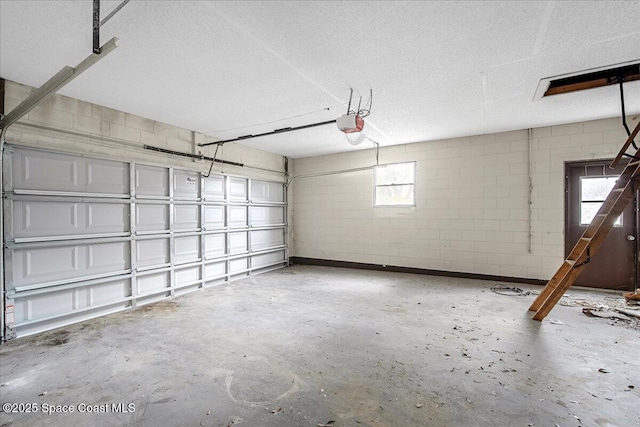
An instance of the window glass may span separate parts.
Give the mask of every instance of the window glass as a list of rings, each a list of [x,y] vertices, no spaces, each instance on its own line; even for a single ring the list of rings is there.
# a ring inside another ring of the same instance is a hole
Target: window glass
[[[597,177],[590,177],[586,176],[581,178],[580,200],[580,225],[586,225],[590,224],[608,195],[613,188],[618,177],[617,176]],[[616,226],[622,226],[622,214],[613,225]]]
[[[375,181],[374,186],[374,206],[411,206],[415,205],[415,161],[408,163],[401,163],[382,166],[376,168],[374,177]]]

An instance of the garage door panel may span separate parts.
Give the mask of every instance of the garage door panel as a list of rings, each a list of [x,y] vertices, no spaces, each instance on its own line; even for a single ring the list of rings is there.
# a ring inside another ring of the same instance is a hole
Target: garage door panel
[[[248,251],[247,232],[237,232],[233,233],[229,233],[229,252],[231,255],[236,254],[244,253]]]
[[[89,305],[92,306],[102,305],[119,301],[131,296],[131,279],[123,279],[94,285],[87,287],[89,294]]]
[[[253,180],[251,183],[251,202],[270,203],[280,203],[284,202],[284,188],[283,184],[279,183],[270,182]]]
[[[224,256],[226,252],[226,235],[222,233],[218,234],[203,235],[205,252],[205,257],[210,258],[214,258]]]
[[[135,206],[136,232],[161,232],[169,230],[169,204],[157,204],[137,203]]]
[[[141,196],[169,197],[169,169],[167,168],[135,164],[135,194]]]
[[[246,179],[233,177],[229,179],[230,183],[230,189],[229,191],[231,200],[242,201],[247,201],[247,191],[248,183]]]
[[[130,242],[116,242],[114,243],[108,243],[85,246],[88,253],[88,258],[87,269],[93,273],[114,272],[125,270],[130,268]]]
[[[174,205],[174,210],[173,227],[175,231],[197,230],[199,227],[199,215],[200,211],[199,206],[195,205]]]
[[[235,274],[243,272],[247,270],[248,268],[248,258],[243,258],[239,259],[236,259],[229,261],[229,273],[231,274]]]
[[[13,154],[13,189],[22,189],[48,191],[78,191],[78,163],[79,159],[76,157],[37,151],[28,151],[19,151]]]
[[[174,170],[173,195],[174,198],[183,199],[197,199],[199,196],[200,178],[198,173],[184,170]]]
[[[263,267],[270,266],[279,262],[285,262],[285,251],[277,251],[277,252],[273,252],[265,254],[256,255],[251,258],[251,263],[252,269],[260,268]]]
[[[121,303],[128,304],[125,300],[131,295],[131,283],[129,278],[120,278],[115,280],[96,284],[87,285],[79,284],[76,288],[53,290],[51,292],[24,296],[17,294],[14,301],[16,322],[35,321],[58,315],[65,315],[72,318],[75,312],[105,305]]]
[[[220,176],[212,176],[204,179],[204,198],[208,200],[220,200],[224,199],[225,193],[225,181],[224,177]]]
[[[247,219],[247,206],[229,206],[229,227],[240,228],[247,227],[248,224]]]
[[[251,213],[250,214],[252,226],[264,226],[273,225],[284,224],[284,207],[264,206],[250,206]]]
[[[109,233],[116,232],[124,232],[128,231],[130,227],[129,222],[129,210],[130,208],[128,204],[87,203],[83,207],[86,213],[86,230],[87,234]]]
[[[12,174],[14,189],[54,192],[66,192],[95,193],[115,195],[127,195],[129,190],[129,163],[104,160],[33,150],[19,150],[13,153]]]
[[[162,272],[160,273],[150,274],[142,276],[138,276],[136,279],[137,283],[137,294],[141,296],[147,295],[156,292],[166,289],[170,287],[170,274],[167,272]]]
[[[225,206],[204,205],[204,215],[203,226],[205,230],[218,229],[225,227]]]
[[[200,266],[194,266],[192,267],[176,269],[175,274],[175,285],[178,286],[184,285],[195,282],[200,280],[200,273],[201,269]]]
[[[216,279],[226,274],[226,264],[225,260],[220,262],[210,263],[205,265],[205,280],[211,280]]]
[[[196,236],[188,236],[176,237],[174,243],[175,253],[174,262],[179,263],[192,262],[200,260],[200,236],[194,235]]]
[[[74,309],[74,296],[77,290],[63,290],[65,291],[52,292],[45,294],[34,295],[29,297],[15,299],[15,310],[16,322],[20,322],[41,319],[55,315],[69,312]]]
[[[15,238],[30,237],[45,237],[57,235],[63,235],[82,234],[78,226],[78,203],[60,202],[26,201],[12,200],[13,225],[14,223],[13,233]]]
[[[4,182],[5,233],[8,239],[4,254],[7,298],[15,305],[15,316],[7,331],[22,336],[165,299],[180,294],[223,283],[273,268],[285,260],[285,234],[284,230],[286,193],[283,184],[225,175],[215,175],[205,178],[197,171],[101,159],[15,147],[6,150]]]
[[[145,268],[165,265],[170,262],[169,240],[168,238],[161,239],[136,240],[136,268]]]
[[[119,194],[129,194],[129,163],[115,162],[105,160],[91,159],[86,158],[86,174],[82,174],[86,181],[85,185],[88,192],[96,193]]]
[[[251,247],[252,251],[258,251],[270,248],[279,246],[284,245],[284,229],[273,229],[271,230],[257,230],[251,232]]]
[[[101,243],[55,247],[35,248],[27,248],[14,250],[12,258],[13,262],[13,283],[15,287],[88,277],[100,274],[111,273],[119,273],[129,269],[129,242]]]
[[[123,233],[129,230],[129,204],[60,202],[29,200],[15,200],[11,202],[13,206],[14,226],[13,233],[15,238],[30,238],[60,236],[70,236],[90,234]]]

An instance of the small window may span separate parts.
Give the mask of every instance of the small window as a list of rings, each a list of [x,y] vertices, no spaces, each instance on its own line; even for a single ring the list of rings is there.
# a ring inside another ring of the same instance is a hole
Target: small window
[[[415,162],[401,163],[380,166],[375,168],[374,179],[374,207],[387,206],[415,206]]]
[[[580,202],[580,225],[589,225],[597,213],[604,201],[615,185],[618,176],[594,177],[581,177]],[[615,226],[622,226],[622,214],[613,225]]]

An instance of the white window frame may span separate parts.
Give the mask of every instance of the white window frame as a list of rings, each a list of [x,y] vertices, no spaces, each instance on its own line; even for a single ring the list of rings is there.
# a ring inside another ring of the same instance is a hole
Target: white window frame
[[[416,161],[411,161],[409,162],[402,162],[392,163],[375,167],[373,173],[373,207],[376,208],[380,207],[384,208],[388,207],[395,208],[416,207]],[[379,187],[384,187],[399,186],[402,185],[409,185],[413,186],[413,199],[411,203],[403,204],[378,204],[376,197],[377,191],[375,190]],[[378,170],[382,168],[388,166],[392,166],[399,165],[402,164],[412,164],[413,170],[413,182],[407,182],[388,184],[377,184],[377,176]]]

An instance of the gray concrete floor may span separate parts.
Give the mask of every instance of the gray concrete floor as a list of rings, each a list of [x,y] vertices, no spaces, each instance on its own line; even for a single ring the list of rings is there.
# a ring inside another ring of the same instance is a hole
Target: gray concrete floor
[[[501,296],[490,291],[495,282],[297,265],[152,305],[6,343],[0,349],[0,401],[34,403],[38,414],[0,413],[0,425],[61,426],[89,425],[208,426],[314,426],[325,424],[340,426],[640,426],[640,332],[635,324],[585,317],[579,307],[557,306],[543,323],[531,320],[527,309],[534,297]],[[134,403],[135,412],[79,413],[79,405],[109,405]],[[42,414],[43,405],[72,405],[75,413]],[[600,301],[612,294],[571,290],[570,294]]]

